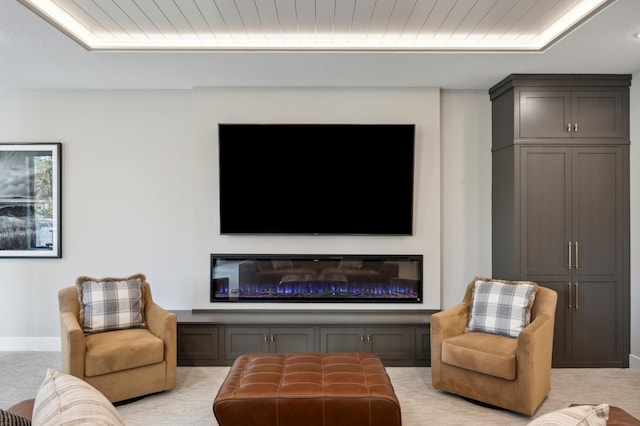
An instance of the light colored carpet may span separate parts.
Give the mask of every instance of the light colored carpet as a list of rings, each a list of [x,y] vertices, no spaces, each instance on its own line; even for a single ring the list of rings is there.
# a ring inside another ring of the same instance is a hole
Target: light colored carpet
[[[525,425],[534,418],[551,411],[566,407],[572,403],[607,403],[621,408],[640,419],[640,372],[624,369],[552,369],[552,390],[534,416],[530,418],[503,410],[481,406],[453,395],[446,394],[432,388],[431,383],[430,368],[414,367],[392,367],[387,370],[401,405],[404,426],[442,425]],[[212,410],[212,402],[229,369],[228,367],[178,367],[177,386],[174,390],[145,397],[137,401],[117,407],[128,425],[164,425],[181,426],[217,425]],[[21,400],[34,397],[43,379],[47,368],[60,369],[60,352],[0,352],[0,408],[6,408]]]

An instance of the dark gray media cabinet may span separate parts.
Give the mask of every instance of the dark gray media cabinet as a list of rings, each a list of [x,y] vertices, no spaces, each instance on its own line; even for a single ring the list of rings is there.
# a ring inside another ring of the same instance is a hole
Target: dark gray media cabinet
[[[177,316],[178,366],[230,366],[239,355],[251,353],[360,352],[374,353],[380,357],[385,366],[430,366],[430,321],[433,310],[357,310],[353,311],[337,310],[242,310],[234,311],[218,310],[212,311],[183,310],[174,312]]]

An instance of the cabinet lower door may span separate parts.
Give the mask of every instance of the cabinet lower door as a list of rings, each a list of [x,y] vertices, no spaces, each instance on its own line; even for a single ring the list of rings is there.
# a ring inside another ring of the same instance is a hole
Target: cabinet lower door
[[[177,361],[178,365],[190,366],[209,365],[214,364],[220,361],[219,346],[219,327],[212,325],[190,325],[180,324],[177,328]]]
[[[269,329],[257,327],[235,327],[231,326],[225,328],[225,360],[235,360],[239,355],[258,353],[265,353],[269,352]]]
[[[291,353],[314,352],[314,327],[277,327],[275,328],[270,328],[270,333],[269,337],[270,345],[270,352],[281,353]]]
[[[366,341],[368,345],[368,351],[379,356],[381,360],[385,361],[385,365],[391,365],[388,361],[407,361],[411,359],[410,344],[411,340],[409,327],[375,327],[366,330]]]
[[[614,281],[596,281],[592,280],[549,281],[537,283],[557,291],[558,298],[555,320],[553,352],[553,367],[620,367],[624,365],[622,318],[622,312],[616,308],[619,303],[618,284]]]
[[[359,327],[324,327],[320,329],[320,351],[324,353],[329,352],[363,352],[365,347],[364,344],[364,329]]]
[[[603,281],[577,281],[572,282],[572,291],[573,307],[569,312],[572,336],[571,343],[572,365],[584,367],[622,367],[622,331],[620,327],[622,323],[618,306],[618,286],[615,281],[611,282]]]

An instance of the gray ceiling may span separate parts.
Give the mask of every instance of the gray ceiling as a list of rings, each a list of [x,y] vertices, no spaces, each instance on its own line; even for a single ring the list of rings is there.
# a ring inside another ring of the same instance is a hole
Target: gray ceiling
[[[342,51],[337,52],[285,51],[88,51],[17,1],[1,0],[0,5],[0,88],[9,89],[180,89],[216,86],[354,86],[439,87],[446,89],[471,89],[486,90],[509,73],[632,73],[640,71],[640,39],[633,38],[633,34],[640,32],[640,0],[617,0],[543,52],[394,52]],[[548,3],[552,0],[539,0]]]

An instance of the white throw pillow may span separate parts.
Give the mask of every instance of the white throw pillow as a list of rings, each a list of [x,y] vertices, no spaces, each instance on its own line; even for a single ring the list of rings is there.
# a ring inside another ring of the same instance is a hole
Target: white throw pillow
[[[465,331],[474,331],[502,335],[510,337],[517,337],[522,330],[530,323],[531,310],[535,297],[536,284],[529,282],[488,281],[477,279],[474,284],[472,305],[469,320]]]
[[[601,404],[596,406],[588,405],[584,405],[569,407],[545,414],[528,423],[528,426],[606,426],[609,415],[609,404]]]
[[[107,425],[111,426],[124,425],[124,421],[112,403],[101,393],[86,382],[72,375],[62,374],[55,370],[48,369],[46,376],[37,393],[34,404],[32,426],[56,426],[65,424],[82,425]]]

